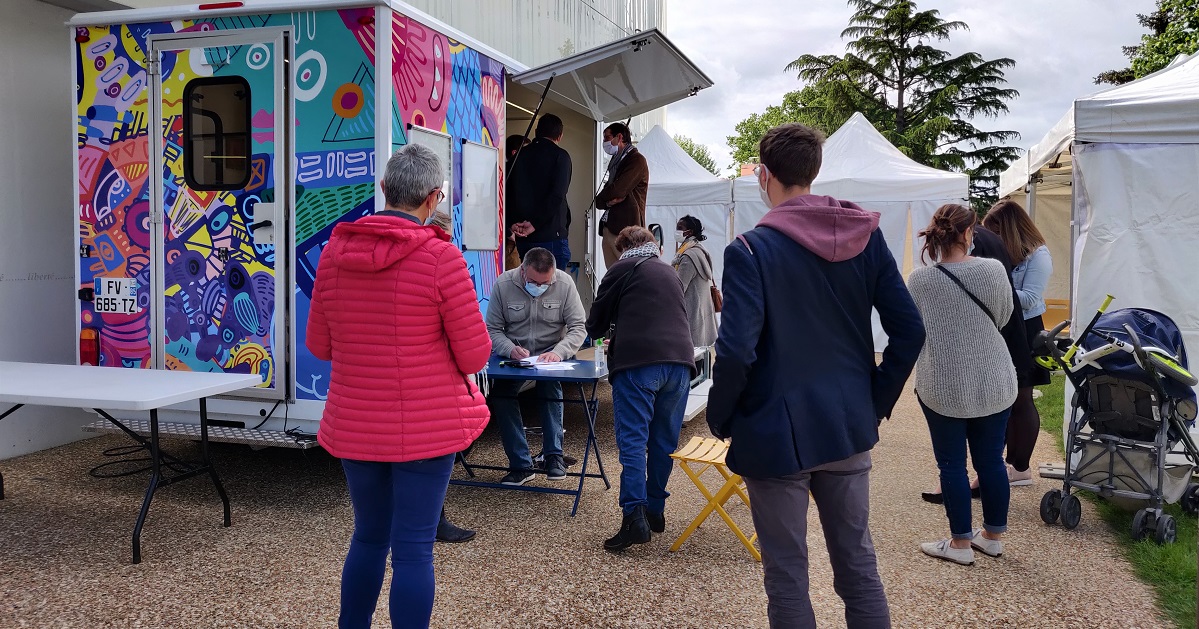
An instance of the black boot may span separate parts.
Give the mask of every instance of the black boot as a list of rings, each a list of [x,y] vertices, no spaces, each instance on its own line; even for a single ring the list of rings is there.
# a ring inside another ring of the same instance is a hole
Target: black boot
[[[649,542],[651,538],[651,530],[646,516],[647,508],[643,505],[637,505],[631,513],[623,517],[622,526],[616,535],[604,542],[604,549],[613,552],[620,552],[634,544],[640,544]]]
[[[476,531],[461,528],[454,525],[447,519],[443,508],[436,535],[436,541],[448,543],[458,543],[467,542],[473,539],[476,535]]]
[[[665,529],[665,521],[664,512],[656,513],[647,511],[647,518],[650,528],[653,533],[663,533]]]

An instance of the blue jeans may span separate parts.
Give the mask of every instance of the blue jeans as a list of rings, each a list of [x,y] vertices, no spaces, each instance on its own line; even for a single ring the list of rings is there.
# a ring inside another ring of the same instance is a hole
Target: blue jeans
[[[433,564],[433,546],[454,459],[454,454],[430,459],[401,463],[366,462],[347,459],[342,460],[354,512],[354,530],[342,574],[339,628],[369,628],[383,583],[387,556],[391,551],[393,572],[389,601],[392,626],[396,628],[428,628],[433,607],[435,587]]]
[[[531,470],[534,466],[524,429],[519,401],[515,398],[525,382],[513,380],[495,380],[491,386],[491,392],[495,395],[488,397],[492,410],[492,419],[499,427],[504,448],[509,460],[509,467],[516,470]],[[542,453],[546,455],[561,455],[563,439],[563,402],[547,400],[562,400],[562,387],[560,382],[538,381],[535,388],[540,410],[543,439]]]
[[[526,253],[532,248],[539,247],[547,249],[554,255],[557,268],[564,271],[566,270],[571,257],[571,252],[568,239],[564,239],[542,242],[532,242],[522,239],[517,239],[517,249],[522,261]]]
[[[620,371],[610,377],[613,393],[615,433],[620,462],[622,466],[619,499],[624,514],[630,514],[636,506],[645,505],[651,513],[663,513],[667,496],[666,486],[673,467],[672,453],[676,451],[689,390],[690,368],[679,364],[655,364]]]
[[[969,539],[973,538],[971,506],[971,493],[966,467],[967,445],[978,478],[982,504],[984,528],[993,534],[1006,532],[1010,495],[1010,488],[1003,452],[1010,409],[988,416],[968,419],[952,418],[938,414],[921,403],[929,427],[934,453],[940,473],[940,480],[945,508],[952,536],[957,539]]]

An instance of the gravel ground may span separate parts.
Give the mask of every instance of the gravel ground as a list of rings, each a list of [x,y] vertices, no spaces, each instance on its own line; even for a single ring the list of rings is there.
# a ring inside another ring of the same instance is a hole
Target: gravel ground
[[[218,443],[213,452],[233,502],[234,527],[221,529],[219,503],[211,486],[197,479],[160,491],[143,532],[143,564],[130,565],[129,538],[147,476],[96,480],[86,472],[106,460],[101,451],[128,441],[114,434],[2,462],[8,496],[0,505],[0,627],[327,627],[336,625],[340,569],[352,527],[350,503],[338,462],[321,452],[261,451]],[[619,525],[616,486],[619,470],[612,432],[610,392],[603,388],[598,432],[613,490],[605,491],[600,480],[589,480],[577,518],[570,518],[570,497],[452,486],[446,503],[453,521],[481,531],[473,543],[437,546],[438,595],[433,620],[434,627],[765,627],[761,571],[720,520],[710,520],[675,554],[666,549],[705,502],[681,471],[673,477],[666,534],[615,557],[599,546]],[[942,507],[921,503],[918,492],[933,485],[935,472],[926,428],[913,396],[906,395],[876,450],[872,497],[874,537],[896,627],[1163,627],[1149,589],[1135,580],[1102,521],[1085,506],[1082,524],[1072,532],[1040,523],[1038,501],[1052,481],[1013,490],[1009,537],[1001,560],[980,555],[971,569],[921,556],[917,544],[948,535]],[[821,627],[844,626],[843,607],[833,591],[828,559],[820,539],[811,538],[812,597]],[[581,413],[567,407],[567,452],[580,455],[585,428]],[[498,435],[488,430],[475,450],[478,461],[503,461]],[[1033,462],[1059,460],[1049,436],[1042,436]],[[707,432],[702,415],[684,428],[682,440]],[[744,526],[750,523],[748,510],[739,505],[730,511]],[[389,627],[386,605],[380,605],[374,626]],[[169,442],[179,451],[195,455],[199,448],[188,442]],[[812,535],[821,529],[812,510]]]

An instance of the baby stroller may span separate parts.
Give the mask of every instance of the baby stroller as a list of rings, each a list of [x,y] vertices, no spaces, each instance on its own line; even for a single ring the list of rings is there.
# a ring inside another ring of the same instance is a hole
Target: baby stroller
[[[1085,490],[1129,508],[1141,507],[1134,515],[1131,534],[1135,541],[1152,536],[1159,545],[1175,541],[1176,527],[1173,516],[1163,513],[1162,505],[1180,502],[1187,513],[1199,511],[1199,485],[1189,483],[1199,460],[1199,452],[1189,433],[1197,414],[1195,387],[1197,380],[1189,371],[1181,334],[1171,318],[1151,310],[1130,308],[1105,313],[1113,298],[1109,296],[1085,330],[1072,343],[1056,339],[1069,321],[1040,334],[1034,343],[1040,365],[1063,370],[1075,389],[1065,445],[1066,455],[1063,487],[1044,494],[1039,511],[1047,525],[1059,520],[1068,530],[1077,527],[1081,518],[1081,501],[1072,491]]]

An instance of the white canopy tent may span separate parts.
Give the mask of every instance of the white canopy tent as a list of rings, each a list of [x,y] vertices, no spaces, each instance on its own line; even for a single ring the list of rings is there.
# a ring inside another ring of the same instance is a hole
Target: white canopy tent
[[[1130,83],[1078,98],[1063,118],[1040,143],[1031,148],[1024,164],[1017,162],[1002,179],[1001,193],[1024,198],[1045,236],[1066,236],[1067,252],[1054,254],[1057,265],[1069,275],[1071,319],[1088,322],[1107,294],[1115,295],[1114,308],[1135,307],[1160,311],[1175,320],[1192,352],[1199,351],[1199,294],[1190,293],[1192,269],[1199,260],[1199,114],[1199,53],[1177,58],[1164,69]]]
[[[937,207],[946,203],[965,203],[969,195],[968,175],[943,171],[922,165],[910,159],[884,138],[862,114],[856,113],[824,143],[821,171],[812,186],[812,192],[854,202],[863,207],[880,213],[880,227],[897,262],[903,268],[906,259],[905,248],[918,265],[919,257],[914,234],[928,223]],[[753,228],[768,210],[760,197],[757,178],[751,175],[735,179],[733,187],[734,208],[733,236]],[[876,349],[882,351],[887,340],[875,315],[874,334]]]
[[[1175,319],[1192,351],[1199,351],[1199,293],[1194,293],[1193,270],[1199,261],[1199,53],[1176,60],[1166,69],[1135,82],[1075,100],[1073,221],[1075,226],[1073,315],[1077,319],[1090,317],[1108,292],[1117,296],[1116,307],[1140,307],[1158,310]]]
[[[1056,265],[1045,297],[1071,300],[1072,317],[1087,319],[1107,292],[1117,292],[1118,305],[1142,305],[1187,296],[1180,289],[1181,275],[1170,281],[1162,257],[1167,255],[1173,268],[1180,269],[1194,263],[1184,255],[1196,249],[1181,241],[1199,210],[1199,199],[1194,195],[1199,173],[1188,150],[1199,150],[1199,67],[1199,55],[1180,56],[1164,69],[1130,83],[1079,98],[1041,140],[1001,175],[1000,195],[1022,200],[1047,240]],[[1199,325],[1186,325],[1177,318],[1192,311],[1199,297],[1170,311],[1160,306],[1183,327],[1199,332]],[[1107,269],[1121,269],[1120,275],[1109,275]],[[1094,285],[1101,277],[1107,286]]]
[[[646,212],[647,224],[659,224],[663,232],[664,259],[669,262],[677,248],[673,229],[679,218],[688,215],[698,218],[704,226],[705,247],[711,255],[717,282],[719,283],[723,267],[723,250],[729,241],[729,218],[732,206],[731,182],[708,171],[679,146],[668,133],[657,125],[635,145],[648,162],[650,176]],[[603,277],[604,267],[602,256],[598,256],[599,278]]]

